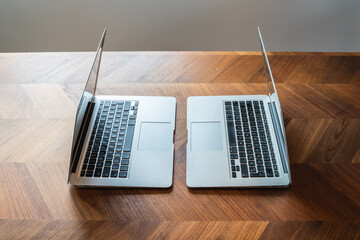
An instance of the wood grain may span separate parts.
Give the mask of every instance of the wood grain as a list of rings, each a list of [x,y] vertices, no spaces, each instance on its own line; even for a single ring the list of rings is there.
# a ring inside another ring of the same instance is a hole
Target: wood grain
[[[168,189],[84,189],[72,187],[66,183],[75,111],[89,70],[94,53],[32,53],[0,54],[0,239],[87,239],[109,238],[134,239],[360,239],[360,53],[270,53],[269,57],[277,86],[285,121],[293,184],[289,189],[188,189],[185,184],[186,158],[186,100],[189,96],[210,95],[266,94],[267,89],[260,52],[105,52],[99,78],[98,94],[103,94],[176,96],[177,102],[174,172],[174,185]]]

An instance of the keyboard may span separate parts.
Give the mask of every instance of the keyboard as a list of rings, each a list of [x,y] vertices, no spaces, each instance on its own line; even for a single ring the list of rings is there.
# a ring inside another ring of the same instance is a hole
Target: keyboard
[[[137,101],[101,101],[98,108],[94,125],[92,129],[91,135],[80,175],[81,177],[110,178],[127,178],[129,169],[132,143],[133,139],[139,102]]]
[[[268,123],[265,112],[263,101],[224,101],[224,109],[226,117],[227,128],[229,144],[229,154],[231,177],[234,178],[270,178],[279,177],[278,167],[276,161]]]

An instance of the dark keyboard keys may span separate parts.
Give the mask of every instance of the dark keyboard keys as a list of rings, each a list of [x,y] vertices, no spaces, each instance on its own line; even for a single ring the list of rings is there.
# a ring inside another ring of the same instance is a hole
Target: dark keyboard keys
[[[120,177],[117,171],[121,170],[122,174],[122,177],[127,177],[127,174],[132,143],[136,122],[136,116],[139,102],[129,101],[101,101],[98,108],[95,121],[87,150],[86,157],[84,161],[80,175],[82,177]]]
[[[235,147],[230,147],[230,153],[237,153],[237,148]]]
[[[233,178],[246,178],[250,176],[255,178],[264,177],[270,177],[279,176],[278,168],[276,162],[268,124],[266,117],[263,101],[228,101],[224,102],[224,113],[226,116],[226,123],[228,132],[230,167],[231,173]],[[235,173],[240,170],[239,174]],[[236,165],[240,162],[240,166]]]
[[[112,169],[111,174],[110,176],[114,178],[116,178],[118,175],[118,171],[117,170],[113,170]]]
[[[123,155],[122,159],[129,159],[130,157],[130,153],[128,152],[124,152]]]
[[[274,177],[272,168],[266,168],[266,171],[267,177]]]
[[[124,151],[129,152],[131,151],[132,144],[134,132],[135,127],[133,126],[128,126],[127,132],[126,135],[124,147]]]
[[[241,169],[241,173],[242,177],[249,177],[248,171],[247,164],[242,164],[240,165]]]
[[[129,160],[122,160],[121,163],[121,165],[129,165]]]
[[[128,166],[127,165],[123,165],[120,167],[120,171],[128,171]]]
[[[229,144],[231,146],[236,146],[236,137],[235,133],[234,122],[232,121],[227,121],[228,134]]]
[[[96,168],[94,175],[94,177],[100,177],[102,172],[102,168]]]
[[[127,101],[125,102],[124,111],[129,111],[130,109],[131,102],[129,101]]]
[[[252,172],[251,174],[250,172],[250,177],[265,177],[265,173],[263,172],[257,172],[259,173]]]
[[[88,168],[86,169],[90,170],[94,170],[95,169],[95,165],[88,165]]]
[[[104,167],[104,168],[103,172],[102,177],[109,177],[110,171],[110,167]]]

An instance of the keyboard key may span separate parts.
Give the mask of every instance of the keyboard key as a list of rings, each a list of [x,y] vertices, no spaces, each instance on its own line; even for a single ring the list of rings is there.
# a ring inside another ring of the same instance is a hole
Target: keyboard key
[[[234,126],[234,122],[232,121],[227,121],[228,134],[229,144],[231,146],[236,146],[236,139]]]
[[[122,159],[129,159],[130,157],[130,153],[128,152],[123,152],[123,155]]]
[[[93,175],[93,171],[92,170],[88,170],[86,173],[86,177],[92,177]]]
[[[265,177],[265,173],[263,172],[257,172],[259,173],[252,172],[251,174],[250,172],[250,177]]]
[[[129,111],[130,109],[131,102],[129,101],[127,101],[125,102],[124,111]]]
[[[109,177],[110,171],[111,170],[110,167],[104,167],[103,174],[102,176],[105,177]]]
[[[94,173],[94,177],[100,177],[102,172],[102,168],[96,168],[95,172]]]
[[[245,151],[245,147],[238,147],[239,151]]]
[[[124,147],[124,151],[127,152],[131,151],[132,144],[134,132],[135,127],[133,126],[128,126],[127,132],[126,135]]]
[[[119,175],[120,178],[126,178],[127,176],[127,172],[120,172]]]
[[[266,168],[266,171],[267,177],[274,177],[273,172],[274,171],[270,168]]]
[[[232,178],[236,178],[237,176],[236,177],[236,172],[232,172]]]
[[[235,147],[230,147],[230,153],[237,153],[237,148]]]
[[[240,163],[247,163],[247,162],[246,158],[240,158]]]
[[[241,164],[240,167],[241,167],[241,171],[242,177],[249,177],[248,168],[247,169],[247,164]]]
[[[86,169],[90,170],[94,170],[95,169],[95,165],[88,165],[88,168]]]
[[[116,178],[118,174],[118,170],[112,170],[111,173],[112,174],[109,176],[114,177]]]
[[[256,172],[256,168],[254,167],[249,167],[249,171],[252,172]]]
[[[128,165],[129,164],[129,160],[122,160],[121,163],[121,165]]]
[[[230,158],[233,159],[238,159],[238,154],[230,154]]]

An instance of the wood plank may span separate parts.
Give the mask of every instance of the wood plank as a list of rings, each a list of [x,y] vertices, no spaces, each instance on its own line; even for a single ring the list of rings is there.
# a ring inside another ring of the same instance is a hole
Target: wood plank
[[[46,219],[67,220],[109,220],[132,221],[222,221],[316,221],[321,220],[332,221],[336,220],[355,221],[360,218],[360,164],[291,164],[293,185],[289,188],[283,189],[188,189],[185,184],[185,162],[175,162],[175,174],[173,187],[169,189],[91,189],[76,188],[66,184],[68,164],[58,163],[0,163],[1,181],[0,195],[4,197],[1,202],[1,219],[25,219],[42,220]],[[23,204],[32,206],[22,213]],[[18,200],[21,204],[17,204],[14,200]]]
[[[8,119],[4,120],[0,120],[0,162],[69,162],[72,140],[74,122],[74,118],[66,120],[35,120],[37,119],[26,120],[22,119],[18,120]]]

